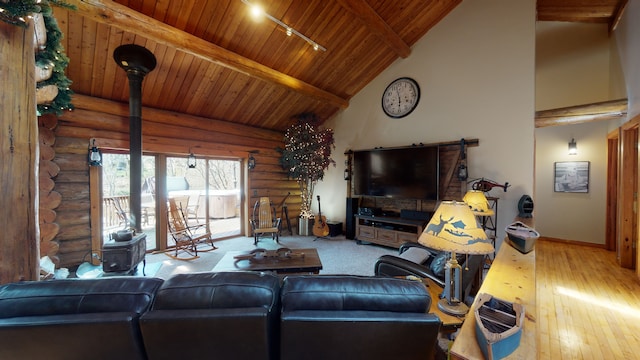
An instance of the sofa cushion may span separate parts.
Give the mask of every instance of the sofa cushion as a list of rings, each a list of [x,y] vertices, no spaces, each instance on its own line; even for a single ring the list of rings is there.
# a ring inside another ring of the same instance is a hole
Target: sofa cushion
[[[418,281],[390,278],[381,278],[346,275],[322,275],[313,277],[303,276],[289,276],[284,279],[282,290],[282,311],[305,310],[351,310],[380,311],[395,311],[424,313],[428,311],[431,303],[430,295],[423,284]]]
[[[220,308],[224,309],[256,307],[264,307],[270,310],[279,303],[279,281],[277,277],[270,274],[254,272],[211,272],[207,273],[201,273],[179,274],[167,279],[158,291],[156,300],[153,306],[153,310],[182,309],[213,309]]]
[[[118,312],[129,312],[139,315],[148,309],[157,290],[164,281],[154,278],[117,277],[113,278],[89,279],[70,279],[47,281],[22,282],[7,284],[0,287],[0,318],[78,314]]]
[[[158,292],[152,309],[141,317],[140,324],[149,360],[158,359],[199,359],[203,358],[267,360],[277,358],[280,290],[280,279],[272,274],[253,272],[209,272],[176,275],[166,281]]]
[[[401,257],[417,264],[422,264],[426,263],[429,258],[431,254],[428,250],[422,248],[416,247],[409,248],[401,254]]]

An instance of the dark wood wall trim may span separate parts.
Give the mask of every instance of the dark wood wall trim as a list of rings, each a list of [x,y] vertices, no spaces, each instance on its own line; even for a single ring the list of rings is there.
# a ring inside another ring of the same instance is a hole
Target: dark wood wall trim
[[[618,199],[620,199],[618,207],[618,261],[621,266],[627,268],[635,268],[637,254],[636,245],[638,234],[638,214],[636,208],[638,189],[638,144],[639,122],[640,116],[624,124],[621,129],[619,155],[619,186]]]

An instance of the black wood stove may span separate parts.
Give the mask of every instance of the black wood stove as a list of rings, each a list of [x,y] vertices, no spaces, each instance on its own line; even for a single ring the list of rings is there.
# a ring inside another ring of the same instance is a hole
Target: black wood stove
[[[102,255],[102,260],[103,270],[105,273],[112,272],[124,273],[131,274],[135,272],[140,262],[143,262],[143,272],[144,272],[146,248],[146,234],[142,233],[134,236],[129,240],[125,241],[117,241],[113,239],[103,244]]]

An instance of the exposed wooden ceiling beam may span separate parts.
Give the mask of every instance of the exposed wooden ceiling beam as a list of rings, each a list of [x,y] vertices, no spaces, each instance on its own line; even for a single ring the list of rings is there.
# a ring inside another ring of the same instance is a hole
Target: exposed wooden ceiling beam
[[[241,56],[195,36],[137,12],[127,7],[111,1],[97,0],[68,0],[67,3],[76,6],[79,14],[99,23],[103,23],[177,49],[197,57],[258,79],[280,85],[311,97],[328,102],[344,109],[350,103],[345,99],[293,77]]]
[[[388,46],[402,58],[407,58],[411,53],[411,49],[404,41],[379,15],[365,0],[337,0],[341,6],[351,12],[363,21],[366,27],[367,27],[373,32],[379,35]]]
[[[551,126],[570,125],[596,121],[618,119],[627,115],[627,99],[620,99],[618,100],[608,101],[596,103],[574,106],[547,110],[537,111],[535,117],[535,127],[538,128]]]
[[[601,6],[595,5],[591,6],[587,5],[583,5],[579,6],[545,6],[537,9],[537,19],[540,21],[567,21],[590,22],[601,22],[608,23],[612,13],[612,9],[611,6]]]
[[[611,34],[616,28],[626,8],[628,1],[626,0],[622,0],[620,4],[617,6],[609,24],[609,33]]]

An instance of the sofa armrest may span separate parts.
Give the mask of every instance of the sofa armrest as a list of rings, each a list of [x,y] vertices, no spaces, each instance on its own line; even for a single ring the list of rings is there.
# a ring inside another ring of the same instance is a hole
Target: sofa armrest
[[[444,288],[444,282],[435,276],[428,267],[410,261],[394,255],[383,255],[378,258],[375,264],[374,272],[376,276],[392,277],[401,276],[406,276],[411,275],[422,278],[429,278],[439,286]]]
[[[431,248],[425,246],[419,243],[413,242],[404,242],[399,248],[399,253],[400,255],[406,251],[412,248],[418,248],[423,249],[427,251],[432,255],[430,256],[435,256],[439,254],[441,251],[435,250]]]

